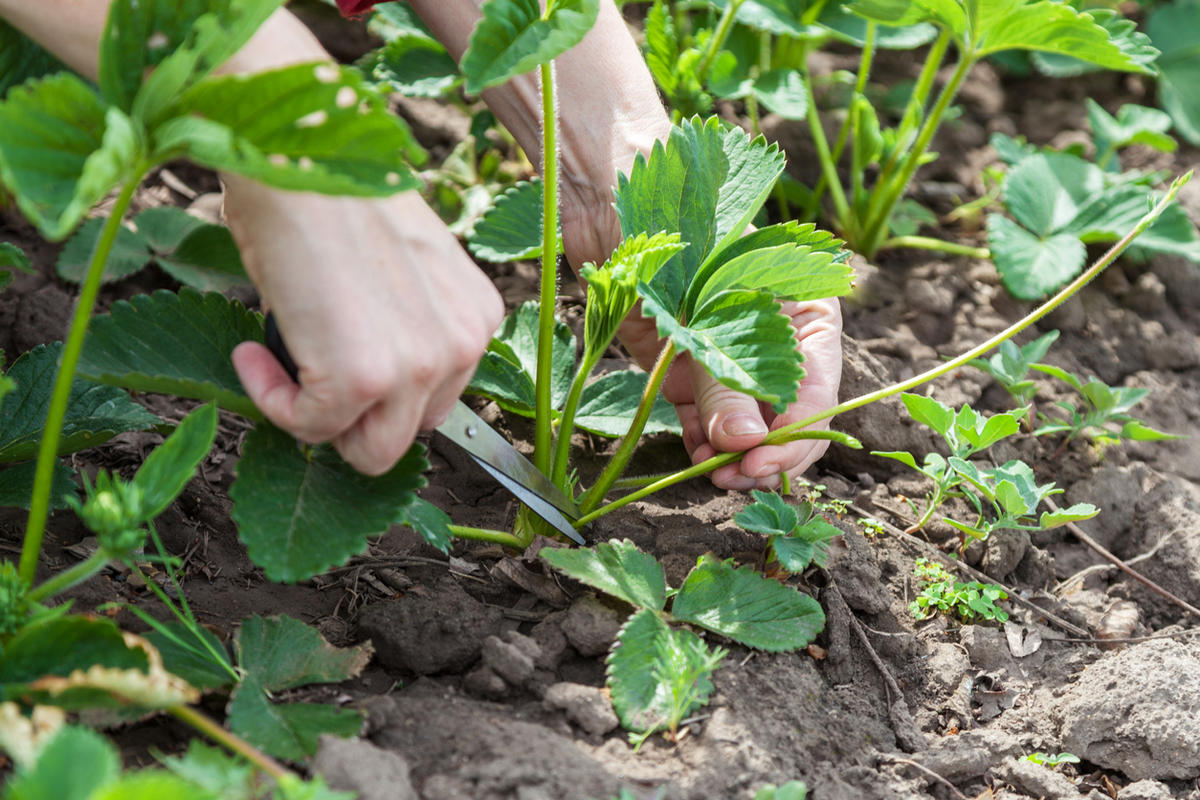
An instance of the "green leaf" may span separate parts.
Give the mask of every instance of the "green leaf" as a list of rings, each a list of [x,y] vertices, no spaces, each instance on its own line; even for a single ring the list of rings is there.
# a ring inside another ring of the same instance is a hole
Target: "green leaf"
[[[642,610],[633,615],[622,629],[608,659],[608,688],[616,711],[624,728],[638,732],[648,732],[675,725],[696,708],[706,702],[712,691],[711,672],[724,653],[710,654],[700,638],[688,630],[672,630],[651,610]]]
[[[811,519],[797,530],[793,538],[809,542],[813,547],[811,562],[823,568],[827,565],[828,551],[828,544],[831,539],[842,535],[842,531],[818,514]]]
[[[638,156],[629,176],[619,175],[616,206],[624,237],[640,233],[677,232],[688,247],[659,271],[654,283],[672,315],[677,315],[693,277],[710,254],[717,253],[742,234],[767,197],[784,167],[784,156],[774,144],[770,145],[761,137],[752,139],[740,129],[723,129],[716,117],[703,121],[697,118],[673,127],[666,145],[656,142],[649,158]]]
[[[1041,239],[1000,214],[992,214],[987,219],[988,245],[1005,287],[1018,299],[1035,300],[1062,286],[1080,272],[1086,259],[1086,246],[1075,236],[1068,233],[1057,233]]]
[[[369,54],[360,64],[366,74],[375,82],[406,96],[436,98],[456,87],[462,81],[457,64],[441,43],[425,35],[400,35],[387,43],[384,47]]]
[[[930,397],[909,393],[902,393],[901,399],[912,418],[916,421],[929,427],[941,435],[946,436],[951,430],[954,425],[956,416],[954,411],[949,407]]]
[[[76,283],[82,283],[88,270],[92,256],[107,218],[99,217],[85,220],[63,247],[56,262],[56,272],[62,279]],[[117,233],[102,273],[102,283],[108,284],[125,278],[146,266],[153,257],[144,238],[123,223]]]
[[[100,44],[99,85],[107,100],[129,112],[147,76],[162,70],[151,70],[171,58],[181,48],[187,52],[173,58],[177,63],[184,62],[189,66],[177,83],[176,91],[188,81],[199,79],[225,61],[242,47],[261,24],[280,4],[279,0],[185,0],[179,3],[162,0],[117,0],[111,6]]]
[[[0,99],[12,88],[30,79],[57,72],[65,68],[55,57],[7,22],[0,20]]]
[[[544,16],[537,0],[486,0],[481,9],[483,17],[471,34],[467,49],[462,58],[461,69],[466,77],[466,90],[473,94],[505,82],[555,58],[578,44],[595,23],[599,9],[598,0],[550,0]]]
[[[28,256],[14,243],[5,241],[0,243],[0,268],[13,268],[32,275],[35,271]]]
[[[291,436],[267,424],[259,424],[246,438],[230,495],[234,503],[232,514],[252,561],[262,567],[271,581],[294,582],[306,579],[365,550],[369,536],[384,533],[415,490],[425,484],[421,474],[428,466],[420,446],[414,446],[389,473],[374,478],[360,474],[340,459],[328,445],[302,450]]]
[[[32,493],[37,462],[29,461],[0,469],[0,507],[16,507],[28,509]],[[75,472],[62,462],[56,462],[53,473],[50,503],[52,509],[57,510],[69,507],[66,497],[76,495]]]
[[[799,120],[805,117],[809,100],[801,72],[791,68],[780,68],[765,71],[754,82],[753,89],[756,99],[770,111],[785,119]]]
[[[670,313],[644,290],[644,284],[639,289],[643,296],[643,314],[654,318],[660,335],[671,339],[680,352],[689,352],[712,376],[725,385],[769,403],[780,410],[796,399],[798,382],[804,377],[803,357],[797,349],[790,320],[780,313],[781,307],[768,292],[729,290],[718,293],[697,310],[695,317],[686,325],[677,322]]]
[[[194,738],[189,741],[187,750],[183,756],[159,756],[160,763],[171,772],[193,785],[206,790],[219,800],[258,800],[258,793],[255,788],[254,769],[247,761]]]
[[[34,459],[42,437],[52,389],[63,345],[56,343],[41,345],[22,355],[6,373],[17,387],[0,401],[0,463]],[[101,444],[121,432],[147,429],[160,423],[159,418],[131,400],[123,391],[77,379],[72,385],[57,451],[61,455]]]
[[[0,686],[4,700],[22,696],[26,685],[46,676],[66,677],[75,671],[97,666],[146,672],[149,665],[147,654],[143,649],[127,644],[121,632],[111,620],[78,616],[61,616],[26,625],[7,642],[0,658]]]
[[[736,568],[711,556],[704,556],[689,574],[674,601],[672,613],[675,618],[713,631],[750,647],[776,652],[797,649],[810,643],[824,627],[824,613],[816,600],[792,588],[766,578],[748,566]]]
[[[1069,56],[1110,69],[1134,72],[1150,73],[1146,54],[1126,52],[1114,39],[1114,33],[1101,24],[1089,13],[1079,11],[1066,4],[1049,0],[996,0],[972,5],[976,15],[972,27],[978,46],[977,52],[980,56],[1011,49],[1029,50]]]
[[[257,678],[249,677],[235,691],[227,708],[228,722],[231,729],[251,744],[276,757],[298,761],[302,761],[316,752],[319,738],[322,734],[350,737],[359,733],[363,720],[361,712],[326,705],[303,703],[284,704],[272,703]]]
[[[764,31],[778,35],[802,36],[807,32],[804,20],[805,3],[800,0],[743,0],[734,18],[737,22],[759,31]],[[722,12],[726,7],[729,0],[714,0],[712,5]]]
[[[115,781],[120,773],[120,759],[115,747],[101,735],[87,728],[75,726],[65,726],[42,748],[33,764],[25,766],[12,776],[4,793],[5,800],[90,800],[98,789]]]
[[[679,57],[679,48],[675,34],[673,21],[663,0],[654,0],[646,14],[644,25],[646,63],[657,85],[669,96],[673,93],[678,82],[676,67]]]
[[[91,800],[160,800],[165,797],[174,800],[217,800],[214,796],[204,789],[193,785],[177,776],[159,770],[146,770],[136,773],[124,775],[118,780],[101,788],[88,799]]]
[[[414,494],[408,503],[400,509],[395,522],[410,527],[421,535],[426,543],[445,553],[449,553],[453,534],[450,528],[451,518],[444,511]]]
[[[526,416],[533,416],[532,392],[537,369],[538,305],[536,301],[528,301],[506,318],[466,391],[495,399],[503,408]],[[557,409],[561,407],[569,390],[575,366],[575,340],[568,326],[556,320],[552,356],[552,406]]]
[[[853,271],[847,264],[836,262],[833,254],[801,245],[786,244],[752,250],[725,261],[705,280],[696,295],[695,307],[702,306],[718,293],[733,289],[762,290],[782,300],[803,301],[846,295],[852,289]]]
[[[555,568],[573,578],[637,607],[657,611],[664,607],[666,595],[665,577],[661,566],[654,557],[641,551],[630,540],[611,541],[598,544],[592,549],[544,548],[540,551],[541,557]]]
[[[233,348],[242,341],[264,341],[261,317],[238,302],[215,293],[202,294],[186,287],[177,294],[163,290],[114,303],[109,314],[92,319],[79,366],[79,373],[97,382],[215,402],[221,407],[257,420],[262,416],[246,395],[229,358]]]
[[[803,781],[794,780],[777,787],[772,784],[764,787],[755,794],[754,800],[807,800],[807,786]]]
[[[827,4],[821,8],[817,23],[829,31],[834,37],[840,41],[860,47],[865,45],[867,23],[865,19],[852,13],[844,6],[833,4]],[[898,28],[885,25],[876,25],[876,46],[883,49],[912,49],[927,44],[937,36],[937,28],[928,23],[922,23]]]
[[[1010,170],[1005,179],[1003,188],[1006,206],[1019,223],[1040,237],[1063,230],[1072,222],[1086,203],[1104,191],[1105,181],[1103,172],[1095,166],[1075,156],[1064,153],[1038,153],[1022,160]]]
[[[1137,441],[1164,441],[1185,438],[1181,436],[1164,432],[1151,427],[1137,420],[1133,420],[1124,424],[1121,430],[1121,438]]]
[[[62,239],[77,225],[87,212],[118,184],[131,180],[143,146],[130,120],[117,109],[105,106],[93,89],[71,73],[61,73],[13,87],[0,105],[0,180],[12,192],[20,209],[45,237],[52,240]]]
[[[1200,3],[1178,2],[1158,4],[1146,19],[1146,31],[1155,47],[1162,52],[1156,62],[1159,73],[1158,85],[1159,103],[1171,117],[1178,132],[1193,145],[1200,145],[1200,62],[1196,55],[1200,52]]]
[[[282,776],[276,783],[276,792],[272,796],[272,800],[356,800],[357,794],[351,791],[333,791],[326,785],[322,776],[318,775],[308,781],[304,781],[293,773],[289,773]]]
[[[207,79],[187,92],[171,110],[173,117],[154,131],[159,157],[183,156],[214,169],[235,172],[279,188],[341,195],[384,196],[421,186],[401,158],[420,159],[423,154],[405,123],[388,112],[386,100],[374,92],[356,71],[324,63],[307,63],[249,75],[233,75]]]
[[[1043,512],[1039,519],[1039,524],[1042,529],[1048,529],[1092,518],[1099,514],[1099,509],[1089,503],[1081,503],[1050,512]]]
[[[283,615],[266,618],[255,615],[243,621],[235,637],[235,645],[239,666],[260,683],[261,687],[269,692],[277,692],[313,683],[337,683],[359,675],[370,659],[373,650],[368,646],[338,648],[329,644],[317,629],[289,616]]]
[[[510,187],[495,198],[493,206],[477,221],[468,239],[468,247],[472,254],[478,258],[496,263],[540,258],[542,246],[542,183],[536,178],[528,182],[521,181]]]
[[[796,508],[787,502],[776,493],[753,490],[752,495],[756,501],[735,514],[733,518],[736,523],[745,530],[768,535],[786,535],[792,533],[799,523],[799,518]]]
[[[591,363],[601,355],[616,334],[618,328],[637,302],[638,297],[636,289],[638,283],[649,283],[657,272],[668,260],[685,247],[676,234],[659,233],[652,236],[641,234],[623,240],[604,265],[598,268],[586,264],[580,274],[587,283],[588,291],[585,314],[585,363]]]
[[[620,370],[607,373],[586,386],[583,391],[575,419],[575,427],[598,435],[615,438],[624,435],[629,429],[649,377],[645,372],[630,370]],[[673,405],[665,400],[660,393],[656,397],[644,429],[643,435],[663,433],[681,435],[682,430]]]
[[[169,437],[148,456],[133,478],[132,484],[141,491],[143,519],[148,522],[161,514],[182,491],[210,450],[216,435],[218,417],[216,405],[208,404],[197,409],[184,418]]]
[[[213,656],[205,650],[204,645],[196,640],[197,635],[202,637],[214,651],[225,656],[227,663],[231,663],[226,646],[209,630],[201,625],[193,629],[178,621],[170,621],[143,635],[160,653],[165,669],[198,689],[218,689],[233,683],[235,679],[230,672],[214,661]]]
[[[770,541],[770,545],[775,558],[783,569],[790,573],[802,573],[814,559],[815,551],[815,545],[804,538],[784,536],[773,536]]]
[[[1126,104],[1120,107],[1116,116],[1112,116],[1101,106],[1090,98],[1085,98],[1089,122],[1098,155],[1097,160],[1101,167],[1107,166],[1100,161],[1104,154],[1113,154],[1119,149],[1134,144],[1142,144],[1164,152],[1175,152],[1178,143],[1166,133],[1171,128],[1171,117],[1163,111],[1134,104]],[[1114,169],[1119,165],[1113,162]]]

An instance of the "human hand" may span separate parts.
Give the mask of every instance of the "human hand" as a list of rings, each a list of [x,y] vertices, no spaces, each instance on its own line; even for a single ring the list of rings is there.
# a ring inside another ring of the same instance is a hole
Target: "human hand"
[[[308,443],[331,441],[344,459],[359,471],[373,476],[387,472],[408,449],[418,430],[432,428],[446,419],[503,316],[503,302],[489,280],[467,256],[433,211],[413,192],[377,200],[275,191],[244,178],[227,177],[226,214],[248,272],[275,315],[299,371],[299,384],[293,382],[273,355],[261,344],[246,341],[233,351],[234,366],[249,396],[270,421]]]

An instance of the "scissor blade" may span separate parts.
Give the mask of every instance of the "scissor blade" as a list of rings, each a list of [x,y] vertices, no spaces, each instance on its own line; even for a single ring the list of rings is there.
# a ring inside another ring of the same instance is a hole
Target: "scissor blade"
[[[507,489],[518,499],[542,519],[563,534],[580,545],[586,545],[586,542],[565,516],[555,507],[531,490],[498,470],[474,454],[468,454],[499,483]]]
[[[562,532],[579,543],[584,542],[566,518],[578,518],[579,512],[577,505],[506,440],[459,400],[448,418],[437,430],[469,453],[519,499]],[[563,525],[539,510],[539,505],[557,510]],[[536,497],[537,503],[529,501]]]

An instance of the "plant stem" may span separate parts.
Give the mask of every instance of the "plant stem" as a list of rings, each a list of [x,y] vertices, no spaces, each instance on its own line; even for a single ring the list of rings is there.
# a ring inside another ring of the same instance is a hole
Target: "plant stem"
[[[949,81],[939,94],[938,99],[922,125],[912,149],[905,156],[898,175],[893,178],[883,178],[876,187],[864,222],[860,250],[865,257],[872,258],[888,231],[887,223],[894,207],[902,195],[920,163],[921,159],[937,131],[946,112],[975,60],[971,54],[963,53]]]
[[[537,362],[535,388],[535,447],[533,464],[544,473],[549,474],[552,454],[552,366],[557,288],[557,162],[556,123],[552,64],[547,63],[540,66],[543,124],[543,162],[542,169],[543,205],[542,256],[540,288]]]
[[[1154,223],[1183,186],[1191,179],[1193,172],[1189,172],[1174,181],[1166,194],[1146,216],[1125,236],[1113,245],[1096,263],[1034,311],[986,341],[949,361],[914,377],[850,400],[771,432],[759,445],[774,445],[800,438],[818,437],[823,432],[803,430],[815,423],[916,387],[961,367],[1032,325],[1053,311],[1106,268],[1143,232]],[[629,503],[684,480],[706,474],[724,465],[738,461],[745,454],[737,452],[720,454],[684,470],[672,474],[582,516],[575,525],[580,527]]]
[[[727,4],[719,20],[717,27],[710,39],[707,47],[696,68],[696,77],[702,87],[706,84],[708,72],[716,55],[727,39],[731,30],[737,11],[745,0],[727,0]]]
[[[910,235],[912,236],[897,236],[886,240],[879,246],[879,250],[898,248],[910,248],[934,251],[980,259],[991,259],[990,249],[983,247],[975,247],[924,236]]]
[[[100,234],[75,309],[67,339],[64,345],[38,452],[35,477],[25,535],[19,563],[19,575],[28,585],[33,583],[48,516],[54,469],[58,454],[58,448],[74,377],[106,262],[134,193],[145,171],[144,165],[139,165],[121,191]]]
[[[565,487],[569,458],[571,436],[574,429],[574,421],[586,382],[600,355],[586,352],[571,384],[559,423],[559,428],[552,463],[551,481],[561,488]]]
[[[951,38],[950,29],[944,28],[931,46],[906,108],[901,124],[897,131],[897,153],[901,153],[905,141],[913,132],[924,116],[924,109],[933,85],[934,80],[944,60]]]
[[[806,115],[825,181],[831,193],[837,217],[836,221],[848,238],[852,235],[850,229],[854,222],[844,192],[837,175],[836,164],[830,152],[817,110],[810,75],[807,70],[802,73],[804,86],[809,97],[809,101]]]
[[[453,535],[459,538],[488,542],[523,551],[528,544],[514,534],[502,531],[457,525],[448,525],[449,529]]]
[[[179,705],[167,709],[168,713],[242,757],[277,781],[294,774],[262,752],[197,710],[185,705]]]
[[[93,576],[105,567],[110,560],[108,553],[102,548],[85,560],[66,570],[55,575],[29,592],[27,599],[33,602],[40,602],[63,592]]]
[[[580,503],[580,513],[585,515],[601,503],[607,493],[626,467],[640,439],[661,385],[676,354],[676,350],[673,342],[668,341],[661,352],[651,372],[634,418],[627,433],[622,439],[615,452],[593,486],[587,491]]]

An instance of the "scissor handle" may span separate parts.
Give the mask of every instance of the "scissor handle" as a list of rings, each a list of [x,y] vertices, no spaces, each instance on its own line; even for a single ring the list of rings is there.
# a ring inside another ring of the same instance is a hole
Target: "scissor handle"
[[[265,344],[294,382],[299,383],[298,377],[299,373],[298,368],[284,341],[272,312],[267,314],[265,322],[265,332],[264,336]]]

